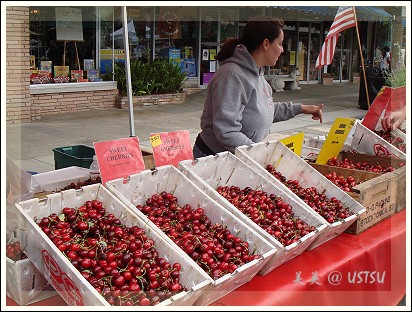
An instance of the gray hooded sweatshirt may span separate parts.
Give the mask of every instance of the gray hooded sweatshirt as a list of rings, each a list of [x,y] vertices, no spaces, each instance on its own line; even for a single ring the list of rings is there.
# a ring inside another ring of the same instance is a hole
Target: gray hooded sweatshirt
[[[235,152],[236,147],[262,141],[269,133],[272,122],[288,120],[301,112],[301,104],[289,102],[273,102],[272,93],[272,88],[263,76],[263,68],[258,68],[254,59],[243,45],[238,45],[231,57],[219,63],[219,68],[209,83],[203,111],[201,118],[201,131],[200,136],[207,146],[215,153],[226,151]]]

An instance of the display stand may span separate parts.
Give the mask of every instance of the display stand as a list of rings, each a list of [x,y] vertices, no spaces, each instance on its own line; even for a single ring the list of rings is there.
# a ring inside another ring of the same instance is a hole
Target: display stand
[[[79,58],[77,46],[77,42],[75,41],[73,41],[74,43],[76,55],[77,65],[78,63],[78,69],[81,70]],[[63,58],[63,63],[62,61],[63,66],[65,66],[66,52],[66,46],[67,42],[71,42],[69,41],[64,41],[64,45]]]
[[[257,275],[249,282],[210,305],[213,306],[347,306],[396,306],[404,296],[406,291],[406,209],[357,235],[344,233],[321,245],[314,249],[305,252],[299,256],[283,264],[264,276]],[[371,284],[371,279],[358,283],[360,274],[354,282],[344,285],[333,285],[328,282],[328,276],[338,271],[345,275],[368,270],[370,272],[378,272],[380,283],[375,279]],[[68,306],[59,295],[33,304],[32,306],[42,305],[53,306]],[[7,306],[17,306],[13,300],[7,297]],[[319,279],[315,280],[312,275],[315,271]],[[297,273],[301,272],[301,280],[297,279]]]

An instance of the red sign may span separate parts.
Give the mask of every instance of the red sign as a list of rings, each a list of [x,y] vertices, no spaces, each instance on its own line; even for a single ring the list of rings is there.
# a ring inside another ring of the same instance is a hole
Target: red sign
[[[374,100],[368,111],[363,119],[362,124],[369,129],[373,131],[381,129],[380,123],[381,119],[385,116],[390,112],[398,109],[406,104],[406,86],[394,88],[383,86]]]
[[[81,306],[84,305],[84,301],[82,297],[81,292],[75,284],[66,273],[62,271],[58,264],[55,260],[50,254],[47,250],[42,250],[43,261],[46,267],[50,274],[50,281],[53,286],[59,293],[68,304],[71,305]]]
[[[108,181],[119,178],[127,178],[130,174],[135,174],[145,169],[143,157],[138,141],[138,137],[131,137],[111,141],[93,142],[97,160],[99,165],[102,182],[104,184]]]
[[[375,130],[376,126],[381,118],[382,114],[383,114],[388,102],[392,95],[393,89],[385,86],[384,85],[375,98],[364,118],[362,124],[369,129],[373,131]]]
[[[398,110],[402,107],[406,105],[406,86],[402,87],[395,88],[392,90],[394,90],[391,97],[388,102],[386,108],[385,113],[385,117],[389,112]]]
[[[192,149],[191,144],[189,132],[188,130],[179,130],[181,131],[170,132],[166,132],[158,133],[154,134],[152,133],[150,138],[153,149],[153,156],[156,168],[157,167],[170,164],[176,166],[177,168],[180,161],[189,159],[193,160],[194,158]]]

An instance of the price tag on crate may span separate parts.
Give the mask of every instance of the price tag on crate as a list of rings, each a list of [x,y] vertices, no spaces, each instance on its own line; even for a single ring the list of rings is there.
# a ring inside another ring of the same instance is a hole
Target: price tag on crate
[[[355,118],[336,118],[331,128],[321,149],[317,158],[316,163],[319,164],[326,164],[329,159],[333,157],[337,157],[339,154],[344,144],[351,129],[355,123]]]
[[[281,142],[292,151],[299,156],[301,156],[301,154],[303,146],[304,136],[304,132],[302,132],[285,138],[280,140],[280,142]]]
[[[128,138],[124,138],[116,140],[97,142],[93,143],[99,166],[102,183],[104,184],[108,181],[119,178],[125,178],[132,174],[136,174],[145,169],[144,161],[137,137],[132,137]]]
[[[194,160],[193,151],[191,146],[190,135],[188,130],[180,130],[178,131],[171,132],[151,133],[150,139],[153,149],[153,156],[156,168],[157,167],[170,164],[176,166],[177,168],[180,161],[189,159]]]

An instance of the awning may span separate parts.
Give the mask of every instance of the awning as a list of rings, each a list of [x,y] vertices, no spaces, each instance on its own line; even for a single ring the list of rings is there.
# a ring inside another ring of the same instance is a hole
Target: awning
[[[392,22],[393,18],[391,14],[387,12],[383,9],[377,7],[361,6],[355,6],[356,13],[358,21],[371,21],[388,22]]]
[[[338,7],[328,6],[273,6],[274,8],[290,10],[295,11],[310,13],[314,13],[319,14],[331,16],[332,18],[335,16]]]
[[[373,21],[384,22],[392,22],[392,15],[381,8],[368,6],[355,6],[358,21],[368,21],[375,22]],[[330,20],[333,20],[338,10],[339,6],[272,6],[275,8],[307,13],[319,14],[325,17],[330,17]]]

